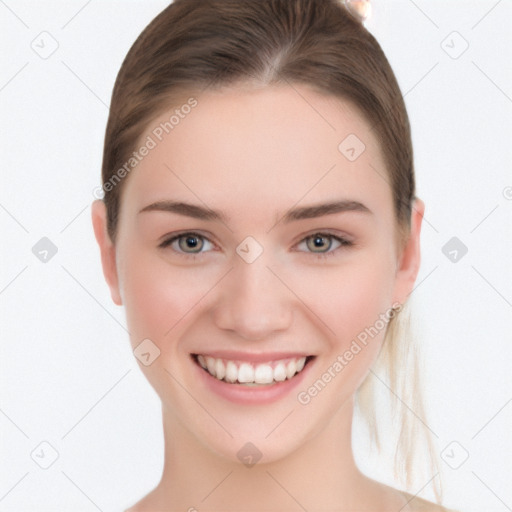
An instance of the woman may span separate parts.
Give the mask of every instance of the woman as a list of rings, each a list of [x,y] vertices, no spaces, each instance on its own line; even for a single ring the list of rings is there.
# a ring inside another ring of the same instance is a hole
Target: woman
[[[160,484],[129,511],[192,510],[281,510],[399,511],[447,509],[367,478],[355,464],[351,442],[353,413],[357,397],[371,418],[371,402],[364,399],[372,367],[386,356],[392,368],[398,364],[393,329],[413,288],[420,264],[420,232],[425,204],[414,195],[413,155],[406,109],[393,73],[378,43],[348,9],[336,0],[176,0],[144,30],[126,57],[115,83],[105,141],[102,179],[105,196],[93,204],[92,218],[105,276],[114,302],[125,307],[132,348],[147,378],[161,399],[165,442],[165,462]]]

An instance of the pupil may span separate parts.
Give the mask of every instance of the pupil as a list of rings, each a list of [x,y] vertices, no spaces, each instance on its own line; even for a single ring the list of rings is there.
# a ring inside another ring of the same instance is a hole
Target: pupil
[[[320,236],[321,235],[317,235],[313,237],[312,238],[313,246],[314,248],[327,249],[330,247],[330,242],[326,242],[326,237]]]
[[[195,237],[188,237],[187,240],[187,244],[189,244],[189,246],[193,248],[197,246],[197,238]]]

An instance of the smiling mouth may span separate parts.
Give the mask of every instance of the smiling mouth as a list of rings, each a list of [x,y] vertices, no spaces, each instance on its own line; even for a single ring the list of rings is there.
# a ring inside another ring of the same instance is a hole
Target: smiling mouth
[[[315,356],[309,356],[295,357],[258,364],[246,362],[228,360],[200,354],[192,354],[194,361],[205,371],[218,380],[227,383],[248,386],[271,386],[286,380],[290,380],[303,371],[305,367]]]

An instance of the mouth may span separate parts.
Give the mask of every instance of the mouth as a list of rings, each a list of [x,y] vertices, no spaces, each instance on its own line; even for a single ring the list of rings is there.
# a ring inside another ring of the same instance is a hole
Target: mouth
[[[253,362],[220,358],[205,354],[192,354],[192,358],[198,366],[212,377],[227,384],[244,387],[258,387],[262,388],[271,387],[294,379],[303,372],[306,367],[311,363],[315,356],[305,356],[289,357],[281,359],[258,362]]]

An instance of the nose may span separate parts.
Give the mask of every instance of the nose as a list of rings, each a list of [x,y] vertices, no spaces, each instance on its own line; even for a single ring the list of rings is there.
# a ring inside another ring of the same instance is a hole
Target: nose
[[[234,268],[225,279],[214,312],[214,321],[218,328],[234,332],[238,337],[252,341],[268,339],[278,332],[287,330],[291,326],[293,315],[293,307],[290,293],[276,275],[275,269],[270,270],[267,266],[267,260],[262,257],[251,263],[247,263],[237,256],[238,260],[234,264]]]

